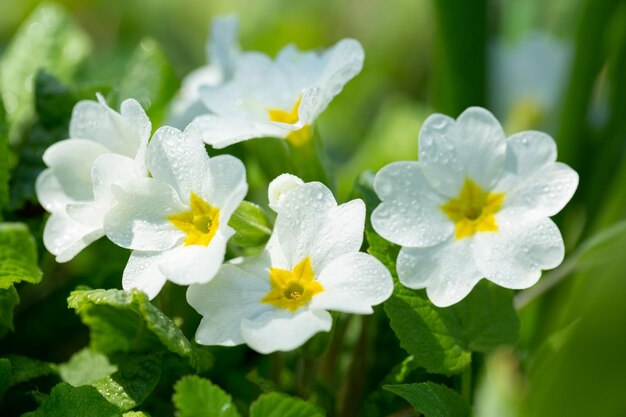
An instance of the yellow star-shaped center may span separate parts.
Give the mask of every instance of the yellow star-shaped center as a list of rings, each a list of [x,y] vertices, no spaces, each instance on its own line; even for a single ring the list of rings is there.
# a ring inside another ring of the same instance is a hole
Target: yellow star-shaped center
[[[269,274],[270,278],[271,290],[263,297],[261,301],[268,304],[294,312],[309,303],[315,295],[324,291],[323,287],[319,282],[315,280],[311,264],[310,258],[306,257],[289,271],[278,268],[270,268]]]
[[[218,208],[213,207],[196,194],[192,192],[190,198],[190,211],[179,214],[168,216],[168,220],[175,226],[186,234],[184,245],[199,245],[208,246],[218,230],[220,212]]]
[[[302,100],[302,96],[300,96],[290,112],[279,109],[269,109],[269,118],[271,121],[292,124],[298,122],[299,116],[298,112]],[[308,124],[303,126],[303,127],[288,134],[286,138],[293,146],[300,146],[308,142],[311,136],[311,130]]]
[[[504,200],[505,195],[502,193],[492,193],[483,191],[477,184],[470,179],[466,179],[458,197],[450,200],[440,208],[447,216],[451,220],[455,223],[455,235],[456,239],[461,239],[472,236],[478,232],[494,232],[498,231],[498,226],[496,223],[495,215],[500,209]]]

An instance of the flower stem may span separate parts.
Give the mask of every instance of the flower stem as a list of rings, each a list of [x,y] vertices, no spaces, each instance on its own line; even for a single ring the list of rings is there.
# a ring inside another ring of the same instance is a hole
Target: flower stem
[[[470,404],[472,403],[472,367],[470,363],[461,374],[461,394],[464,399]]]

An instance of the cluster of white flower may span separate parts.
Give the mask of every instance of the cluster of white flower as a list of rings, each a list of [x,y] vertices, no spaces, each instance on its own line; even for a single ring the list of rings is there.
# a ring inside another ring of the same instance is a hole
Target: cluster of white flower
[[[154,299],[167,280],[188,287],[187,300],[203,317],[195,338],[201,344],[230,346],[244,343],[262,353],[295,349],[319,331],[328,331],[333,323],[328,310],[360,314],[372,313],[372,307],[388,299],[394,287],[390,272],[373,256],[361,252],[366,212],[364,203],[358,199],[339,205],[327,186],[284,173],[269,184],[268,201],[277,216],[271,238],[261,254],[224,261],[228,240],[235,232],[227,223],[248,192],[244,163],[229,155],[208,157],[203,142],[218,148],[255,137],[282,137],[297,147],[309,141],[314,120],[363,66],[364,53],[358,41],[345,39],[323,53],[301,52],[289,45],[274,60],[257,52],[240,53],[236,40],[237,22],[230,18],[216,21],[209,50],[212,64],[190,76],[174,104],[171,120],[184,131],[167,126],[157,129],[150,140],[151,124],[141,106],[132,98],[123,102],[119,113],[109,108],[102,97],[75,105],[70,125],[70,138],[51,146],[43,157],[48,168],[39,176],[36,186],[39,200],[50,215],[44,233],[44,244],[60,263],[69,261],[85,247],[105,234],[115,244],[133,250],[121,280],[124,289],[138,288]],[[403,247],[396,263],[400,282],[410,288],[426,288],[429,297],[437,306],[447,306],[464,298],[482,277],[508,288],[525,288],[536,283],[542,269],[554,268],[562,261],[564,249],[561,234],[549,217],[557,213],[570,199],[577,186],[577,173],[556,161],[556,147],[550,136],[537,132],[523,132],[506,139],[498,121],[485,109],[471,108],[456,120],[435,114],[426,121],[419,136],[419,162],[396,162],[382,169],[375,178],[375,190],[382,201],[371,216],[372,226],[381,236]]]

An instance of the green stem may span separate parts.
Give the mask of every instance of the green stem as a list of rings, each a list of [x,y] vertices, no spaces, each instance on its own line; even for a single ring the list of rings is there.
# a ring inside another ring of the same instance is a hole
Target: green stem
[[[371,318],[367,316],[362,316],[358,318],[361,322],[361,327],[358,339],[351,357],[351,362],[345,379],[339,393],[339,400],[337,403],[337,416],[342,417],[352,417],[356,416],[362,397],[367,369],[368,357],[369,326],[368,325]]]
[[[461,374],[461,394],[464,399],[470,404],[472,403],[472,367],[470,363]]]
[[[320,181],[332,189],[333,185],[326,165],[326,155],[319,136],[316,131],[311,138],[304,143],[295,145],[288,141],[289,152],[293,166],[294,173],[300,177],[306,182],[313,181]]]

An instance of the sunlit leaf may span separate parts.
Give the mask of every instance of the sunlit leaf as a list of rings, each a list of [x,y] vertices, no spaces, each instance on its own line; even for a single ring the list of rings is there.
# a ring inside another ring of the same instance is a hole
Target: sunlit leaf
[[[468,417],[472,414],[469,404],[457,393],[446,386],[428,382],[422,383],[393,385],[387,385],[383,388],[400,396],[406,400],[418,411],[426,417]]]
[[[173,397],[173,401],[178,411],[177,417],[193,417],[200,416],[223,417],[239,417],[240,415],[233,404],[230,396],[220,388],[209,381],[194,375],[187,376],[178,381],[174,387],[175,392]]]
[[[0,223],[0,289],[6,289],[10,287],[15,283],[23,281],[31,283],[39,283],[42,277],[42,273],[39,269],[37,263],[37,252],[35,242],[26,225],[19,223]]]

